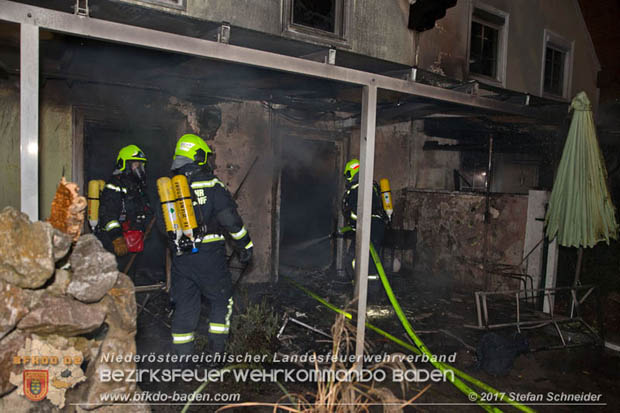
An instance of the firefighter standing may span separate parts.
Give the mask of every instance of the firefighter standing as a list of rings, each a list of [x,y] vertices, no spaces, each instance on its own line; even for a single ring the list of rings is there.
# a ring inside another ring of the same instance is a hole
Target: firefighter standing
[[[227,266],[224,231],[229,234],[242,264],[247,264],[251,260],[253,247],[249,234],[237,212],[237,206],[225,186],[213,173],[213,167],[207,161],[213,159],[212,151],[203,139],[193,134],[185,134],[178,140],[171,169],[174,175],[182,174],[187,177],[198,228],[197,252],[186,251],[174,256],[172,264],[172,299],[176,305],[172,323],[172,339],[175,350],[178,354],[192,354],[194,345],[194,333],[199,322],[201,303],[201,294],[205,295],[210,303],[208,343],[211,353],[223,353],[227,342],[233,305],[231,276]]]
[[[358,159],[351,159],[345,166],[344,176],[347,182],[346,189],[342,202],[342,211],[345,221],[353,230],[351,233],[353,236],[347,255],[345,266],[346,271],[354,279],[355,265],[355,231],[357,220],[357,207],[359,180],[358,174],[360,164]],[[388,217],[383,207],[379,188],[376,182],[373,182],[372,204],[371,229],[370,240],[378,253],[382,245]],[[369,295],[375,295],[379,293],[381,289],[379,280],[378,271],[371,256],[369,262],[368,289]]]
[[[129,251],[124,232],[131,231],[135,234],[143,234],[148,220],[152,215],[146,192],[146,181],[145,166],[147,159],[145,155],[137,145],[129,145],[124,147],[119,151],[114,172],[105,185],[100,195],[99,218],[99,223],[95,232],[105,248],[115,254],[120,267]]]

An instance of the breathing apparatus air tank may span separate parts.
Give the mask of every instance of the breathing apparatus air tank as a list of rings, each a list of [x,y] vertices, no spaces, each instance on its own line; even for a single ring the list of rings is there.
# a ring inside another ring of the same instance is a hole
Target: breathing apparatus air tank
[[[390,186],[388,179],[384,178],[380,180],[380,189],[382,197],[382,201],[383,207],[390,220],[393,212],[393,208],[391,191]]]
[[[103,189],[105,185],[105,181],[101,180],[90,180],[88,183],[87,204],[88,208],[88,221],[92,231],[95,229],[98,223],[98,219],[100,202],[100,194]]]
[[[194,232],[198,227],[192,203],[191,194],[186,176],[182,175],[176,175],[171,180],[175,195],[176,195],[177,217],[183,234],[179,240],[179,248],[183,251],[190,251],[193,253],[197,252],[196,241]]]
[[[167,234],[170,239],[178,246],[178,242],[182,235],[181,229],[177,215],[176,196],[173,188],[171,179],[167,177],[162,177],[157,180],[157,187]]]

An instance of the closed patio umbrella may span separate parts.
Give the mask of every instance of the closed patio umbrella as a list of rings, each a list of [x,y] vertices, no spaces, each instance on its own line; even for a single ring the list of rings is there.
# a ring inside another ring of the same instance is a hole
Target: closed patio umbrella
[[[585,92],[581,92],[572,100],[570,110],[573,110],[573,116],[553,187],[545,222],[547,237],[551,240],[557,236],[558,243],[563,246],[580,248],[575,280],[575,285],[579,283],[579,276],[583,247],[592,247],[600,241],[605,241],[609,244],[610,239],[616,239],[618,232],[618,225],[615,215],[615,211],[607,184],[607,172],[597,138],[590,102]]]

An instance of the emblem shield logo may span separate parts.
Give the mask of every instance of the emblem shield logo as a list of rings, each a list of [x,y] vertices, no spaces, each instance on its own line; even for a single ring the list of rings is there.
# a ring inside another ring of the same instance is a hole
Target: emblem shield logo
[[[44,399],[48,392],[48,370],[23,370],[23,391],[25,396],[32,401],[40,401]]]

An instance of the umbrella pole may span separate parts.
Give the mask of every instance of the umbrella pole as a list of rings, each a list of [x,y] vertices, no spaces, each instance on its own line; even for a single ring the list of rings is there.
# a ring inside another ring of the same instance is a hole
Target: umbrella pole
[[[574,282],[573,286],[576,287],[580,284],[580,278],[582,262],[583,252],[583,247],[580,247],[578,253],[578,259],[576,269]]]
[[[577,292],[575,288],[580,284],[580,276],[582,263],[583,251],[583,247],[579,247],[577,264],[576,266],[575,277],[573,285],[574,289],[571,290],[571,306],[570,317],[572,318],[575,313],[579,314],[579,310],[578,307],[579,303],[577,299]]]

